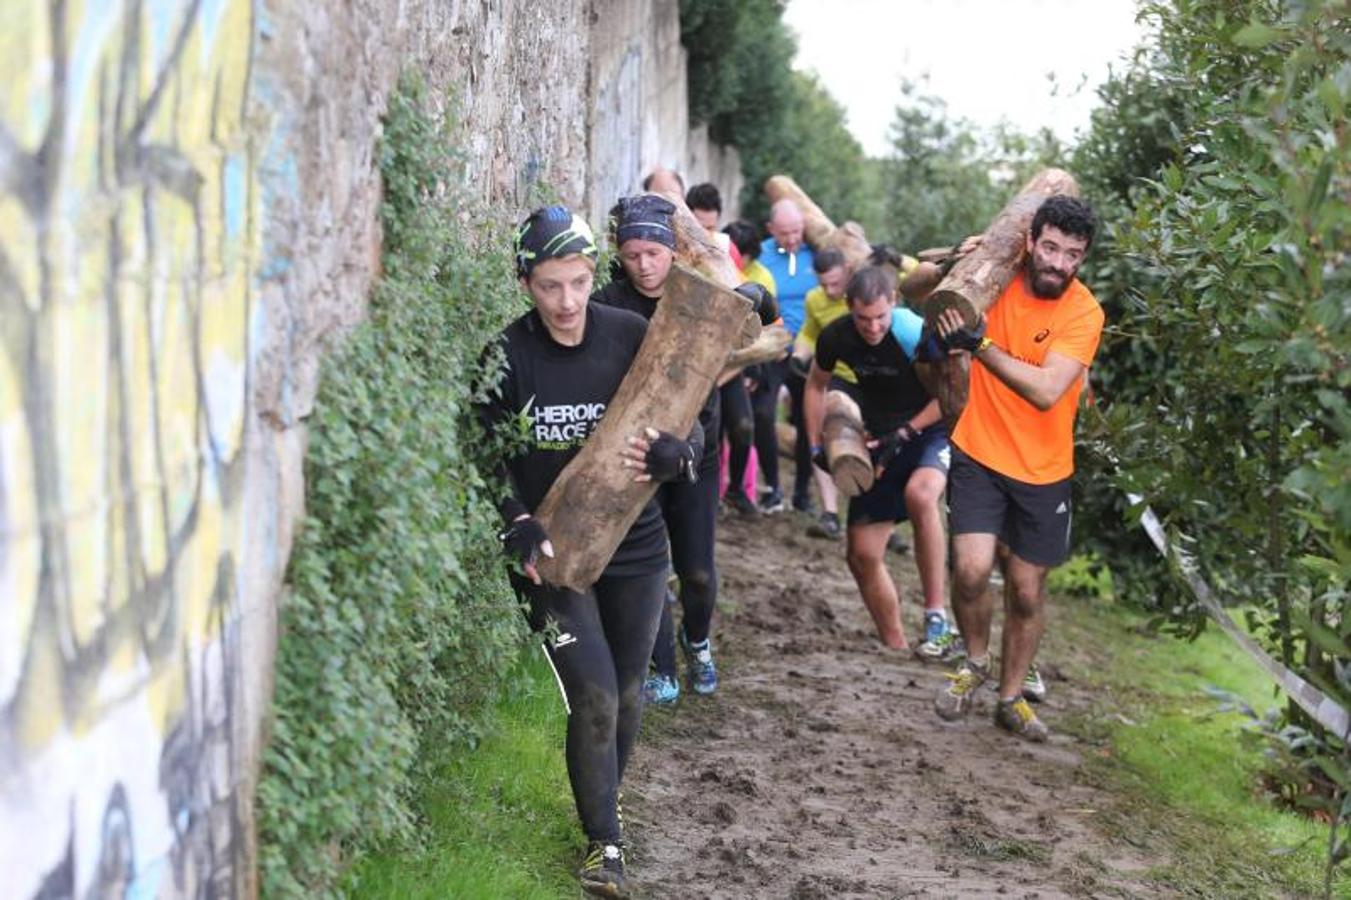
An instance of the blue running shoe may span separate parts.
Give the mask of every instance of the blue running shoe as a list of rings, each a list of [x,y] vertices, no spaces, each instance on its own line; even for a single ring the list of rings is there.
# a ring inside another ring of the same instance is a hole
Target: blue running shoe
[[[674,677],[653,673],[645,679],[642,689],[642,693],[645,704],[663,706],[671,706],[677,703],[680,692],[679,684]]]
[[[697,644],[689,642],[682,628],[679,642],[686,659],[690,686],[697,694],[712,695],[718,687],[718,675],[711,653],[711,644],[707,639]]]
[[[916,652],[923,660],[941,660],[949,658],[956,648],[956,633],[950,626],[944,614],[937,610],[925,612],[925,634],[923,642],[916,648]]]

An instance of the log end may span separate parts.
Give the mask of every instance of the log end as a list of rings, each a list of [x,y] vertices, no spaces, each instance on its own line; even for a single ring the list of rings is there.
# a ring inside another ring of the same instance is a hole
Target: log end
[[[969,300],[956,291],[940,288],[932,293],[924,302],[924,317],[926,325],[932,329],[937,318],[945,309],[954,308],[959,310],[967,326],[974,326],[979,318],[979,314]]]
[[[835,460],[831,468],[832,478],[840,494],[848,498],[856,497],[872,488],[874,481],[874,470],[871,463],[851,456]]]

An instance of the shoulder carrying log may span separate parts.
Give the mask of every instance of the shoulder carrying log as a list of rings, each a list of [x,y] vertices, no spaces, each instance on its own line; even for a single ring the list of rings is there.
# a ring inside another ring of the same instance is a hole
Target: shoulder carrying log
[[[988,310],[1008,285],[1022,270],[1027,235],[1036,210],[1047,197],[1058,194],[1078,197],[1079,191],[1074,178],[1064,170],[1052,168],[1042,171],[1032,178],[998,215],[985,232],[981,244],[956,263],[922,305],[926,323],[931,329],[937,317],[944,309],[954,307],[960,310],[967,324],[974,324],[980,314]],[[941,361],[934,365],[936,374],[923,378],[937,398],[950,431],[968,400],[970,357],[962,356]]]

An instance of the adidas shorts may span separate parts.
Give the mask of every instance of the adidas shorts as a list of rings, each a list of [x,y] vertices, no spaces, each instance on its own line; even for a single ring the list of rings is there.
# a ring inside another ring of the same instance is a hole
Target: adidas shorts
[[[1072,514],[1071,479],[1040,485],[1023,482],[1007,477],[975,461],[954,444],[951,448],[951,465],[948,482],[949,526],[952,534],[977,533],[994,534],[1022,559],[1039,566],[1053,567],[1063,563],[1068,556]]]

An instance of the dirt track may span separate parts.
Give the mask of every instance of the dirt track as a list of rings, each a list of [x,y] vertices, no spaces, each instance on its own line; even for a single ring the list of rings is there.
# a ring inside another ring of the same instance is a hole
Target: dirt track
[[[648,710],[642,742],[625,778],[632,869],[641,896],[654,898],[1011,897],[1157,896],[1158,888],[1132,878],[1154,861],[1093,831],[1093,813],[1109,802],[1080,772],[1082,756],[1095,751],[1055,728],[1057,719],[1087,712],[1090,697],[1061,673],[1092,663],[1081,649],[1057,643],[1053,627],[1041,656],[1052,696],[1041,712],[1054,733],[1049,744],[1030,745],[995,729],[990,720],[995,694],[984,689],[969,721],[944,723],[931,710],[945,670],[881,648],[844,563],[843,544],[805,536],[803,518],[787,514],[750,522],[726,515],[720,521],[719,561],[723,599],[714,638],[723,685],[712,699],[683,693],[677,708]],[[906,629],[913,643],[920,624],[913,558],[893,555],[891,568],[903,593]]]

